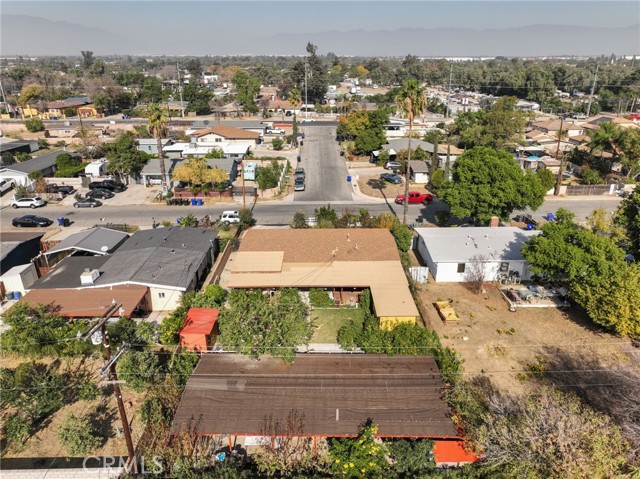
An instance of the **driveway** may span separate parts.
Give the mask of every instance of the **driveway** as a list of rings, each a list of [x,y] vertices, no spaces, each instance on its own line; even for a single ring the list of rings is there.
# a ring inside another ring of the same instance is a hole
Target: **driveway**
[[[306,190],[302,192],[296,192],[294,196],[294,203],[325,203],[352,202],[352,187],[347,181],[348,174],[346,164],[343,158],[339,156],[337,144],[335,140],[336,130],[335,126],[321,126],[316,124],[312,127],[303,126],[302,131],[306,134],[300,154],[303,161],[298,165],[305,169],[306,175]]]

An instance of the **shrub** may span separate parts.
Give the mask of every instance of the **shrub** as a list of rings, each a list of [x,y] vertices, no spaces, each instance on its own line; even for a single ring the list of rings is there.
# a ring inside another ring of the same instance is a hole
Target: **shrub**
[[[250,209],[244,208],[243,208],[239,210],[239,220],[241,225],[246,226],[252,226],[254,223],[254,218],[252,213]]]
[[[172,356],[169,366],[169,372],[172,376],[175,383],[180,386],[184,386],[195,368],[199,360],[199,356],[195,353],[186,351]]]
[[[25,121],[25,126],[29,132],[34,133],[41,131],[44,131],[45,127],[43,121],[39,118],[30,118]]]
[[[78,392],[78,396],[80,400],[84,400],[89,401],[95,400],[100,394],[100,390],[96,384],[92,382],[88,381],[80,385]]]
[[[431,187],[436,191],[441,187],[445,180],[445,174],[444,170],[441,169],[437,169],[431,177],[430,180]]]
[[[146,321],[142,321],[137,324],[135,335],[138,342],[149,344],[157,342],[158,338],[158,328],[156,324],[151,322]]]
[[[100,439],[88,418],[84,417],[77,417],[73,414],[69,414],[61,426],[58,433],[58,438],[69,454],[84,456],[100,445]]]
[[[585,168],[582,172],[582,183],[586,185],[592,185],[599,184],[603,181],[600,175],[596,170],[590,169]]]
[[[408,252],[412,245],[413,235],[411,230],[409,227],[398,222],[396,222],[392,228],[391,232],[396,242],[398,249],[403,252]]]
[[[277,151],[281,150],[284,144],[284,140],[279,137],[277,137],[272,140],[273,149]]]
[[[310,302],[313,307],[329,307],[334,305],[334,303],[326,290],[319,288],[312,288],[309,292],[309,296]]]
[[[556,178],[554,174],[548,169],[544,168],[535,172],[539,179],[545,190],[545,191],[549,191],[552,187],[553,188],[556,182]]]
[[[197,227],[198,223],[198,221],[195,216],[191,213],[189,213],[189,214],[181,218],[180,224],[181,226],[190,227]]]
[[[150,351],[129,351],[121,357],[117,364],[117,372],[120,379],[126,381],[126,385],[133,390],[137,392],[142,392],[150,385],[158,381],[161,377],[162,371],[158,355]]]
[[[17,414],[10,417],[5,423],[5,435],[7,442],[13,446],[20,446],[29,438],[31,431],[31,421],[20,414]]]
[[[307,216],[304,212],[300,211],[295,213],[291,226],[294,229],[305,229],[309,227],[308,223],[307,222]]]

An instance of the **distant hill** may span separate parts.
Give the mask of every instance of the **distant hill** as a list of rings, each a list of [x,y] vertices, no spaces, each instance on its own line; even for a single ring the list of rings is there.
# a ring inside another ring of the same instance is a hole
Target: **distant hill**
[[[535,25],[515,28],[493,29],[441,28],[432,29],[412,28],[393,30],[377,30],[327,31],[316,33],[282,33],[270,36],[246,33],[241,37],[229,38],[227,42],[216,37],[214,28],[209,39],[203,39],[201,31],[198,39],[190,38],[188,30],[172,36],[163,35],[154,40],[150,31],[148,40],[143,33],[124,36],[99,28],[92,28],[66,21],[53,21],[38,17],[23,15],[1,15],[0,20],[0,55],[79,55],[81,50],[92,50],[96,55],[117,54],[219,55],[249,54],[264,55],[304,55],[307,42],[311,41],[319,47],[321,52],[333,52],[339,55],[362,56],[403,56],[409,54],[420,56],[544,56],[631,55],[640,53],[640,23],[623,28]]]

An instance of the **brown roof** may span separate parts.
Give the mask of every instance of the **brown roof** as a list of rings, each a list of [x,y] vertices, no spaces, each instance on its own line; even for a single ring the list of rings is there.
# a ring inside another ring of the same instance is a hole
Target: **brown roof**
[[[59,100],[57,101],[46,102],[45,105],[47,109],[58,109],[73,108],[83,106],[87,104],[86,102],[82,101],[69,101]]]
[[[101,288],[79,289],[32,289],[20,300],[33,304],[51,304],[60,308],[59,315],[67,317],[93,317],[102,316],[107,309],[111,306],[114,299],[123,306],[125,316],[130,317],[132,312],[143,300],[148,290],[147,286],[129,285]]]
[[[224,125],[218,125],[214,127],[196,131],[192,136],[199,137],[211,134],[215,134],[230,139],[256,139],[260,137],[259,133],[230,126]]]
[[[533,123],[533,126],[540,129],[544,129],[550,131],[556,131],[560,130],[561,120],[556,119],[546,121]],[[572,122],[566,121],[562,121],[562,130],[568,131],[571,130],[584,130],[583,126],[580,126]]]
[[[288,110],[294,110],[295,108],[290,102],[289,100],[283,100],[280,99],[276,100],[271,100],[268,105],[268,109],[279,110],[277,109]]]
[[[332,261],[388,261],[399,260],[396,243],[389,231],[385,229],[255,229],[250,230],[243,236],[239,250],[240,252],[251,251],[265,252],[284,251],[283,262],[288,263],[312,263]]]
[[[188,382],[173,420],[172,433],[187,432],[208,435],[237,435],[262,436],[275,435],[273,424],[280,424],[279,432],[286,426],[287,417],[294,411],[303,419],[302,431],[295,433],[300,436],[356,436],[362,423],[371,418],[379,427],[379,437],[430,437],[435,438],[456,437],[456,431],[450,418],[450,413],[441,396],[443,386],[439,370],[432,356],[348,355],[344,354],[298,355],[290,366],[278,359],[265,356],[258,361],[236,354],[215,354],[203,356]]]

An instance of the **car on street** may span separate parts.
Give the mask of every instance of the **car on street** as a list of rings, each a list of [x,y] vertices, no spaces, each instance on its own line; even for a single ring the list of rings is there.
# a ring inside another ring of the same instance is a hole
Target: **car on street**
[[[385,169],[392,170],[398,170],[401,168],[401,164],[399,162],[395,161],[387,161],[384,166]]]
[[[109,190],[117,193],[123,191],[127,188],[123,183],[113,180],[103,180],[89,183],[88,188],[91,189],[99,189],[97,188]]]
[[[402,184],[403,181],[401,177],[398,175],[390,173],[385,173],[380,175],[381,179],[390,183],[397,184]]]
[[[408,204],[418,204],[420,203],[426,205],[433,201],[433,195],[426,193],[422,193],[413,191],[408,193]],[[400,204],[404,204],[407,200],[405,195],[398,195],[395,199],[395,203]]]
[[[113,192],[105,189],[97,188],[99,189],[93,189],[86,193],[85,196],[87,198],[95,198],[106,199],[114,197],[116,195]]]
[[[45,206],[46,202],[40,197],[39,196],[35,197],[27,197],[14,200],[11,202],[11,206],[14,208],[28,207],[33,209],[34,208]]]
[[[17,217],[12,220],[12,225],[16,227],[46,227],[51,225],[54,222],[48,218],[34,215],[24,215],[26,216]]]
[[[47,184],[46,191],[48,193],[59,193],[63,195],[64,196],[70,194],[75,190],[72,186],[64,185],[58,185],[55,183],[51,183],[53,184]]]
[[[304,191],[306,187],[305,182],[305,178],[300,176],[299,176],[295,178],[294,187],[294,191]]]
[[[93,208],[98,207],[102,205],[102,202],[96,199],[92,198],[83,198],[73,203],[74,208],[82,208],[86,207]]]
[[[315,122],[315,119],[311,118],[303,118],[303,119],[299,121],[303,122]]]
[[[265,134],[272,135],[284,134],[286,132],[282,129],[280,128],[266,128],[265,133]]]
[[[14,180],[10,179],[3,179],[1,180],[0,181],[0,194],[2,194],[11,189],[15,186],[15,184]]]
[[[297,167],[295,171],[295,178],[302,177],[304,180],[305,176],[305,172],[304,168],[300,167]]]
[[[223,212],[220,217],[220,223],[226,225],[238,223],[240,222],[239,217],[239,212],[237,211],[227,210],[229,211],[223,211]]]

